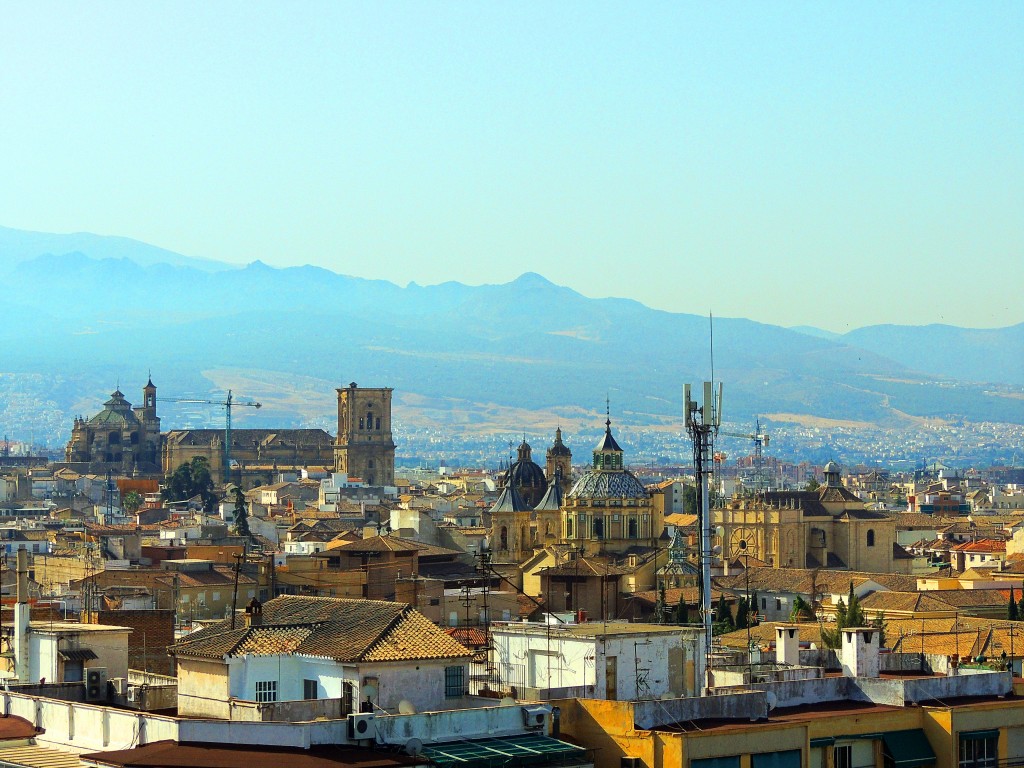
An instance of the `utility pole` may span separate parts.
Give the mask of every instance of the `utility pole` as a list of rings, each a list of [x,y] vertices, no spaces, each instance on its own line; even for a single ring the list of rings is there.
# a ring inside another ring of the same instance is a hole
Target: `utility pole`
[[[471,587],[467,582],[462,588],[463,595],[462,602],[465,608],[466,613],[465,626],[468,627],[471,625],[470,614],[470,609],[472,605]]]
[[[704,382],[704,402],[700,407],[690,397],[691,392],[689,383],[684,386],[684,421],[693,445],[693,455],[700,499],[699,511],[701,576],[701,608],[706,648],[706,671],[705,694],[710,695],[712,679],[711,569],[713,554],[711,546],[710,491],[713,462],[713,439],[721,422],[722,387],[719,383],[716,405],[713,382]]]
[[[237,607],[237,602],[239,578],[242,554],[236,552],[233,556],[235,560],[235,567],[234,582],[232,604],[231,629],[235,630]]]

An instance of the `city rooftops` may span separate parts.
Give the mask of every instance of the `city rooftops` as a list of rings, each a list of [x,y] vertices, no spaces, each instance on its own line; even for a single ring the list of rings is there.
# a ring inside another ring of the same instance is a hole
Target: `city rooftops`
[[[580,638],[591,638],[634,635],[657,634],[666,635],[687,633],[700,634],[704,631],[699,627],[685,627],[646,623],[634,623],[622,621],[595,621],[576,624],[565,623],[519,622],[499,622],[491,625],[492,633],[504,633],[546,636],[550,631],[561,636],[567,635]]]

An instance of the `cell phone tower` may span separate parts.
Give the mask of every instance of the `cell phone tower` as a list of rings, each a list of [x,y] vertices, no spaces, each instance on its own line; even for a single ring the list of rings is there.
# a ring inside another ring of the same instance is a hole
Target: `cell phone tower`
[[[691,438],[699,501],[700,554],[701,574],[701,612],[703,624],[705,647],[705,694],[710,695],[712,679],[712,602],[711,567],[714,554],[711,547],[711,528],[710,499],[711,477],[713,470],[713,441],[721,423],[722,395],[724,390],[719,382],[716,400],[713,382],[704,382],[703,404],[699,406],[691,397],[691,385],[684,384],[684,416],[686,429]]]

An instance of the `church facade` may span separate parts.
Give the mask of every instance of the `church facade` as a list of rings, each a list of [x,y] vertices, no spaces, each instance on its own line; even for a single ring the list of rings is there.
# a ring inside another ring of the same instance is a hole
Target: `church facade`
[[[74,419],[71,438],[65,449],[65,462],[79,471],[94,473],[111,472],[122,475],[159,473],[161,468],[161,443],[160,420],[156,412],[156,388],[150,379],[142,390],[142,406],[133,406],[118,388],[113,392],[101,411],[87,420],[80,416]]]
[[[816,491],[785,491],[769,492],[750,498],[735,497],[712,509],[712,525],[722,533],[714,543],[721,546],[723,560],[729,564],[753,558],[775,568],[811,568],[844,569],[871,572],[910,572],[912,559],[896,542],[895,521],[886,514],[867,509],[867,504],[843,486],[838,465],[831,461],[825,468],[825,484]]]

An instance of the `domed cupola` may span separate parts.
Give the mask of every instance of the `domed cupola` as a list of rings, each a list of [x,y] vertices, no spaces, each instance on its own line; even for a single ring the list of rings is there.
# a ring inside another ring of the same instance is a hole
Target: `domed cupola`
[[[535,506],[543,495],[547,487],[547,480],[541,467],[532,460],[532,448],[524,439],[517,449],[517,459],[509,468],[504,479],[504,486],[514,485],[527,505],[531,507]]]
[[[601,470],[620,470],[624,469],[623,460],[623,452],[611,433],[609,416],[606,420],[606,430],[593,453],[593,468]]]

